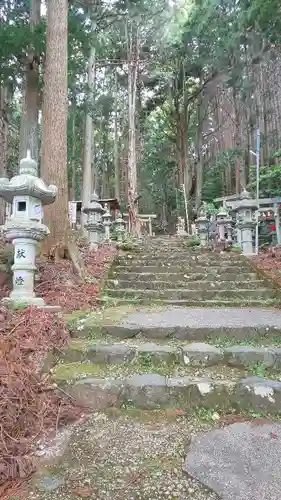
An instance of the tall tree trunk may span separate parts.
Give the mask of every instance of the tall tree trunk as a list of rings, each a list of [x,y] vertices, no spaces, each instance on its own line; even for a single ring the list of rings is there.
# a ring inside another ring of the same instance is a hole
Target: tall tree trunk
[[[24,93],[22,107],[20,133],[20,158],[25,158],[28,150],[30,150],[32,158],[38,161],[38,147],[39,139],[38,120],[40,100],[40,90],[39,73],[40,55],[35,53],[33,49],[30,48],[26,65],[25,72]],[[36,25],[40,24],[40,16],[41,0],[30,0],[30,29],[33,31]]]
[[[68,0],[47,0],[47,26],[46,61],[44,83],[43,126],[42,165],[43,178],[48,182],[57,186],[58,192],[55,203],[45,208],[45,221],[50,230],[50,234],[46,241],[45,249],[49,255],[53,255],[55,258],[64,257],[67,241],[69,224],[68,219],[68,192],[67,169],[67,116],[68,112],[67,59],[68,27]]]
[[[73,98],[72,103],[72,147],[71,168],[71,180],[69,192],[69,199],[71,200],[75,200],[76,196],[76,159],[75,155],[76,143],[76,105],[75,98]]]
[[[8,153],[8,89],[5,87],[0,87],[0,177],[6,177],[7,173]],[[6,204],[2,197],[0,200],[0,225],[3,225],[5,221],[5,208]]]
[[[120,176],[119,153],[119,149],[118,126],[118,91],[117,70],[117,66],[115,69],[115,90],[114,123],[114,159],[115,181],[115,196],[119,201],[120,195]]]
[[[130,22],[127,26],[127,47],[128,69],[128,117],[129,133],[128,156],[128,201],[129,211],[130,227],[133,234],[140,237],[140,222],[138,216],[138,205],[137,182],[137,168],[136,145],[136,100],[137,84],[138,70],[139,48],[139,40],[138,27],[136,27],[136,34],[133,34],[133,22]]]
[[[239,194],[242,189],[246,187],[245,167],[241,158],[241,141],[240,118],[240,107],[239,109],[240,104],[238,101],[237,89],[234,87],[233,92],[234,114],[235,128],[234,141],[236,150],[237,148],[236,169],[236,193]]]
[[[93,145],[93,125],[92,114],[94,93],[95,77],[95,49],[96,48],[92,47],[90,53],[88,64],[88,89],[87,108],[87,112],[85,122],[85,137],[84,152],[83,171],[82,194],[82,206],[85,207],[89,204],[90,200],[93,183],[92,174]],[[83,213],[81,218],[82,224],[82,229],[86,221],[86,215]]]
[[[208,100],[203,96],[198,100],[197,111],[197,126],[196,145],[197,153],[196,176],[196,211],[198,214],[201,205],[202,199],[203,177],[204,162],[203,147],[203,135],[204,121],[206,116],[206,112],[208,105]]]

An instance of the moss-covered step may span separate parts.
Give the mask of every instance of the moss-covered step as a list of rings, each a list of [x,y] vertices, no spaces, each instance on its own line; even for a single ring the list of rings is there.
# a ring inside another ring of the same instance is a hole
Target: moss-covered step
[[[133,286],[135,290],[164,290],[172,288],[171,281],[156,280],[152,280],[149,278],[141,281],[137,280],[133,282],[130,280],[123,280],[119,279],[111,279],[107,280],[106,285],[107,289],[132,289]],[[233,290],[234,285],[232,281],[226,280],[216,280],[215,277],[212,281],[208,280],[204,280],[186,281],[182,275],[176,282],[176,288],[186,290],[186,289],[195,290],[208,290],[212,291],[227,290]],[[243,290],[252,289],[260,289],[264,286],[264,282],[261,280],[251,280],[250,279],[242,281],[235,280],[235,288]]]
[[[248,267],[248,263],[246,259],[226,258],[228,259],[222,258],[218,259],[216,255],[213,255],[212,258],[203,256],[197,257],[191,257],[187,255],[183,254],[173,255],[168,255],[163,258],[163,254],[157,256],[153,255],[149,256],[143,256],[138,254],[129,259],[127,256],[117,258],[115,262],[118,265],[124,266],[137,265],[161,265],[165,262],[168,266],[168,264],[180,265],[184,262],[189,265],[215,266],[219,266],[223,267],[228,266],[239,266],[247,268]]]
[[[245,299],[258,299],[258,300],[275,298],[277,291],[266,288],[238,289],[239,288],[227,289],[219,289],[208,287],[208,289],[199,290],[171,288],[160,289],[154,290],[155,289],[119,288],[113,289],[105,288],[102,292],[112,297],[121,298],[144,298],[174,300],[210,300],[221,299],[238,300],[242,301]]]
[[[120,273],[127,272],[143,273],[147,272],[154,273],[166,272],[177,273],[204,273],[216,275],[218,274],[221,275],[227,273],[239,273],[252,272],[247,264],[243,265],[237,264],[221,266],[219,262],[215,265],[209,266],[197,264],[189,264],[185,261],[182,261],[182,263],[177,265],[166,263],[165,259],[162,264],[155,265],[151,262],[146,265],[140,265],[133,263],[126,265],[118,265],[114,266],[113,270]]]
[[[112,270],[109,275],[111,279],[120,281],[141,282],[149,282],[166,281],[170,282],[184,281],[186,284],[190,282],[201,281],[207,282],[222,279],[224,283],[225,281],[236,282],[253,282],[259,279],[255,273],[248,272],[242,273],[227,273],[219,274],[197,273],[193,272],[187,273],[180,272],[180,273],[165,272],[153,273],[147,272],[138,273],[129,271],[122,273]]]
[[[188,343],[184,343],[179,341],[156,343],[141,341],[134,339],[129,342],[115,343],[109,342],[105,343],[102,336],[95,341],[87,340],[73,340],[65,349],[61,355],[62,362],[67,363],[79,362],[84,363],[103,364],[101,365],[130,363],[134,366],[145,367],[159,365],[176,365],[180,364],[189,367],[202,367],[220,365],[227,365],[232,367],[245,368],[252,368],[259,365],[265,369],[273,369],[281,376],[281,348],[274,346],[262,347],[258,346],[236,345],[228,347],[218,347],[211,344],[194,342]],[[281,334],[280,336],[280,346],[281,344]]]
[[[275,337],[281,334],[281,311],[264,308],[266,304],[263,300],[260,304],[263,308],[258,309],[236,308],[238,307],[220,309],[208,308],[205,300],[205,308],[184,308],[161,305],[153,307],[146,307],[130,304],[107,308],[103,310],[91,313],[74,313],[66,318],[73,336],[77,338],[95,338],[101,335],[110,335],[116,338],[123,339],[133,338],[140,334],[150,340],[171,338],[189,341],[207,341],[211,338],[222,338],[240,340],[258,339],[262,337]]]
[[[218,408],[223,410],[232,407],[237,407],[240,411],[250,409],[257,412],[272,413],[280,413],[281,403],[281,382],[273,379],[267,379],[259,377],[253,377],[226,379],[219,379],[204,377],[178,376],[166,376],[156,372],[138,373],[127,376],[122,374],[119,378],[110,376],[102,377],[96,372],[84,368],[89,366],[94,369],[94,365],[84,365],[80,372],[81,377],[71,377],[64,372],[64,379],[61,373],[54,377],[58,384],[63,386],[63,390],[76,400],[79,405],[96,409],[102,403],[103,407],[130,405],[143,409],[170,408],[179,408],[183,410],[189,410],[202,407]],[[76,367],[75,374],[79,373]]]

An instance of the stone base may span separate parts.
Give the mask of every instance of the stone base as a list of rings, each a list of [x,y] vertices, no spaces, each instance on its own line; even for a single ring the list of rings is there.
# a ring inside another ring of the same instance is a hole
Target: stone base
[[[33,306],[39,309],[42,309],[47,312],[60,312],[62,307],[58,306],[54,306],[46,305],[43,299],[39,297],[32,297],[24,300],[20,300],[9,297],[4,297],[1,301],[1,303],[5,306],[9,308],[26,308],[29,306]]]
[[[44,300],[40,297],[29,297],[23,296],[21,297],[17,296],[13,296],[13,292],[10,296],[11,297],[6,297],[2,299],[2,303],[8,304],[19,305],[24,305],[45,306],[45,304]]]

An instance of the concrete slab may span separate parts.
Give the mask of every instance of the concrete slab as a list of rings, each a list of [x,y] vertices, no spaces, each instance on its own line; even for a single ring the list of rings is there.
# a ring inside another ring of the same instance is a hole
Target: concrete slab
[[[258,421],[254,422],[238,423],[222,429],[218,429],[194,438],[191,442],[184,466],[184,472],[215,492],[223,500],[280,500],[281,484],[281,471],[280,467],[281,455],[281,422]]]

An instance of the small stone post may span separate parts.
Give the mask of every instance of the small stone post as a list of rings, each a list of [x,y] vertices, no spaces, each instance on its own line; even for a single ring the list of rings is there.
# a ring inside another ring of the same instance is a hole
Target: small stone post
[[[253,216],[254,212],[257,208],[256,200],[250,198],[250,194],[244,189],[241,194],[240,199],[237,205],[238,219],[238,228],[241,232],[241,246],[243,255],[250,256],[254,254],[252,233],[255,228],[257,223]]]
[[[104,232],[104,240],[105,242],[109,242],[110,240],[110,228],[112,223],[111,222],[111,215],[107,204],[105,204],[105,207],[104,212],[102,216],[103,220]]]
[[[103,227],[101,214],[103,213],[103,209],[100,203],[99,204],[99,199],[98,195],[94,192],[91,197],[89,206],[83,208],[83,212],[87,215],[87,219],[84,225],[85,229],[88,231],[89,235],[90,249],[95,251],[101,243],[102,237],[102,231]]]
[[[123,242],[125,233],[125,226],[126,224],[122,217],[122,215],[120,211],[119,211],[115,220],[115,224],[117,236],[117,241],[119,242]]]
[[[37,244],[45,238],[48,234],[49,230],[42,222],[43,215],[42,206],[53,203],[57,194],[57,187],[52,185],[46,186],[42,179],[38,178],[37,173],[37,163],[30,156],[29,150],[26,158],[22,159],[20,163],[19,174],[15,176],[10,180],[4,178],[0,179],[0,196],[7,202],[12,204],[12,211],[11,215],[4,225],[3,231],[6,239],[12,241],[14,248],[13,283],[13,289],[9,298],[2,299],[7,303],[22,304],[30,305],[45,306],[44,299],[35,296],[34,289],[34,277],[36,269],[35,261]]]
[[[199,212],[199,216],[196,221],[196,225],[198,229],[198,234],[200,241],[200,246],[205,247],[209,246],[208,245],[208,229],[209,221],[207,216],[206,205],[204,202]]]

